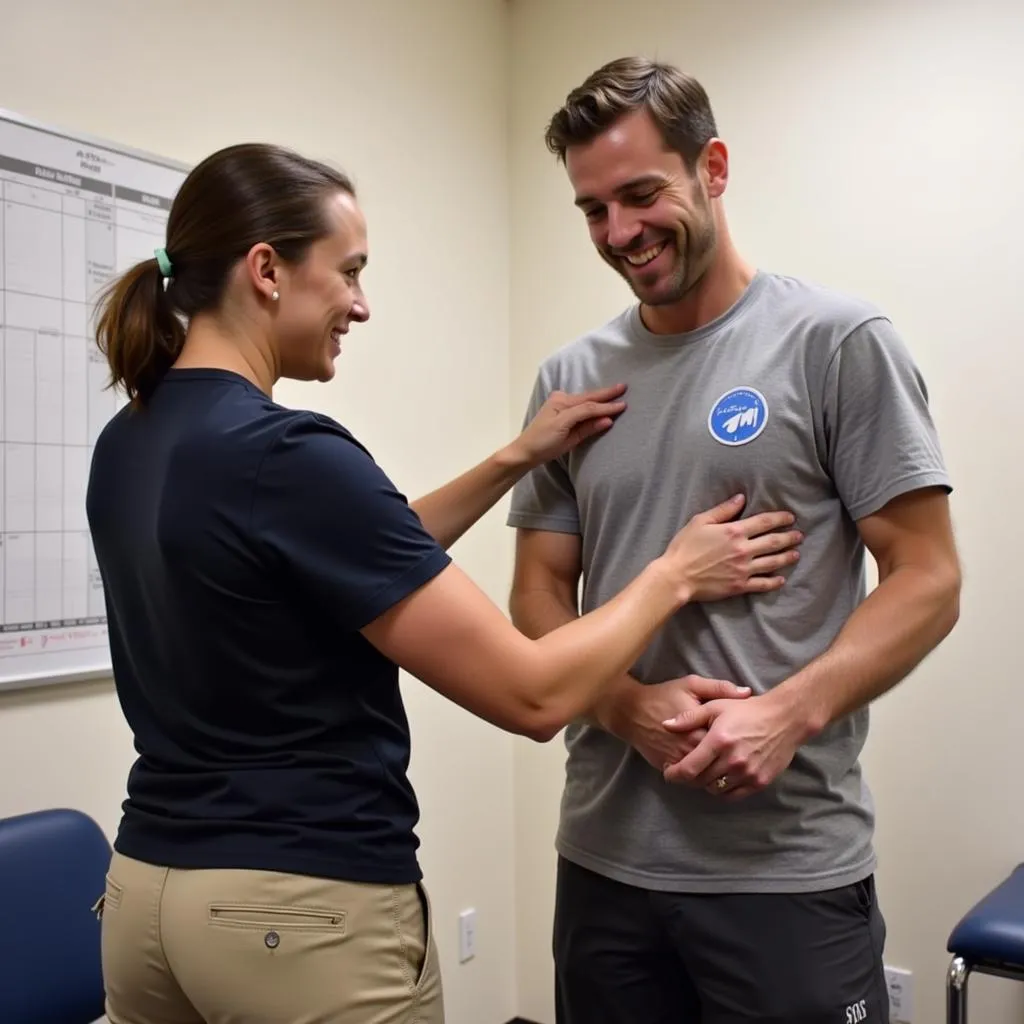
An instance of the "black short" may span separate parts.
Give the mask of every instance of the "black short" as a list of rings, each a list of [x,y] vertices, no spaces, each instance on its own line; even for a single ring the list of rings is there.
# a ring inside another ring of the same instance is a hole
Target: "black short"
[[[653,892],[613,881],[559,859],[554,938],[557,1024],[870,1024],[888,1021],[888,1001],[883,965],[885,925],[877,904],[873,879],[817,893],[700,895]]]

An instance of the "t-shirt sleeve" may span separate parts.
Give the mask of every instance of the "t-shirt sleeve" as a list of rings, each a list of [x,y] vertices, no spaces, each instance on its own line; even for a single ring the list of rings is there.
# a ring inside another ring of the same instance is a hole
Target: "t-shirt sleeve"
[[[580,522],[576,496],[567,467],[567,460],[563,457],[537,467],[521,478],[513,488],[506,525],[566,533],[580,533]],[[543,370],[537,377],[523,422],[524,427],[532,420],[555,387],[547,381]]]
[[[251,523],[261,546],[299,593],[311,599],[339,628],[358,630],[441,572],[452,559],[426,530],[414,510],[362,446],[336,423],[314,413],[292,419],[265,454],[256,480]]]
[[[952,489],[930,409],[926,383],[902,340],[888,319],[877,317],[859,326],[840,344],[829,365],[826,376],[823,411],[829,470],[843,503],[854,520],[874,514],[895,497],[920,488],[938,485],[948,492]]]

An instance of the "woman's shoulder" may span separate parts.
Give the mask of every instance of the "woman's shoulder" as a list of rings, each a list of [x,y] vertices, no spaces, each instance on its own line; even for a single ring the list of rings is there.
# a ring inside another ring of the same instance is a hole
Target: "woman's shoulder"
[[[347,428],[327,414],[308,410],[279,409],[267,417],[265,442],[262,446],[256,476],[257,500],[264,504],[279,499],[291,506],[301,500],[315,508],[326,508],[343,503],[349,507],[378,508],[382,502],[399,495],[391,479],[377,463],[366,446]]]
[[[334,418],[321,412],[276,406],[266,414],[265,427],[268,456],[275,459],[288,458],[296,462],[311,463],[326,460],[333,465],[337,460],[373,461],[368,448],[347,428]]]

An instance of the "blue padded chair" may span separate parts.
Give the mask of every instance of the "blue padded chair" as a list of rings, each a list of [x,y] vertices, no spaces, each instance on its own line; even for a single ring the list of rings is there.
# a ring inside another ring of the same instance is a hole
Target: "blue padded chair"
[[[971,972],[1024,981],[1024,864],[1020,864],[1003,882],[984,897],[960,920],[949,937],[947,948],[953,955],[947,978],[947,1024],[967,1024],[967,984]]]
[[[93,819],[75,810],[53,809],[0,819],[0,917],[5,925],[0,930],[0,1021],[11,1024],[91,1024],[104,1016],[104,990],[101,968],[99,920],[93,908],[103,893],[112,851],[104,834]]]

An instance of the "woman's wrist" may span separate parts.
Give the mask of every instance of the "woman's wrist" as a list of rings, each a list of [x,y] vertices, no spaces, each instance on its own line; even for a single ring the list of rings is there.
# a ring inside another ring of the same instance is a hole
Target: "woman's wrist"
[[[661,577],[664,586],[668,588],[677,609],[689,604],[692,600],[696,589],[692,580],[687,573],[673,565],[671,560],[667,555],[662,555],[648,566]]]
[[[521,443],[521,439],[517,438],[493,454],[493,458],[496,464],[516,479],[524,475],[535,467],[535,462]]]

